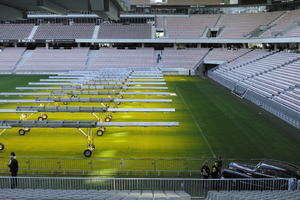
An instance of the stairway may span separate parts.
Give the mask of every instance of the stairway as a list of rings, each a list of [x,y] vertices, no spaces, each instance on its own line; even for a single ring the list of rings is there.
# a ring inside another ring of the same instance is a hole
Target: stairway
[[[98,37],[99,31],[101,26],[100,25],[96,25],[93,33],[92,39],[97,39]]]
[[[88,54],[88,58],[86,64],[85,70],[89,69],[94,63],[95,62],[95,58],[98,52],[97,50],[89,50]]]
[[[29,58],[30,58],[34,51],[35,50],[25,50],[18,61],[17,62],[13,70],[13,74],[14,73],[21,67],[22,67],[27,60]]]
[[[219,27],[223,21],[223,16],[225,15],[220,14],[220,15],[215,24],[214,27]]]
[[[27,39],[30,40],[32,40],[39,26],[35,25],[30,33],[30,34]]]

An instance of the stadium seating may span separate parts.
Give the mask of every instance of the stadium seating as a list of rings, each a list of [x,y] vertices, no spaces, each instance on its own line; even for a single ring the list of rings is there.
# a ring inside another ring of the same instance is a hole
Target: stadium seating
[[[206,38],[209,29],[214,28],[218,28],[217,38],[228,39],[257,38],[288,37],[300,37],[300,10],[295,11],[258,13],[252,14],[214,14],[198,15],[160,16],[155,18],[155,28],[158,30],[165,30],[165,38],[174,39],[195,39]],[[33,39],[39,40],[54,39],[60,40],[69,39],[92,39],[95,28],[95,24],[91,23],[89,24],[75,23],[70,25],[58,24],[43,24],[39,25],[34,35]],[[119,23],[101,23],[99,31],[94,38],[103,39],[151,39],[154,34],[152,30],[152,24],[144,23],[121,24]],[[33,29],[34,24],[0,24],[0,39],[27,39]],[[251,35],[256,32],[257,34]]]
[[[83,48],[67,49],[69,50],[63,49],[53,49],[37,48],[24,64],[24,65],[18,68],[18,71],[55,71],[80,70],[84,70],[87,60],[87,54],[89,50],[88,48]]]
[[[207,54],[209,49],[180,49],[182,50],[170,49],[166,48],[163,52],[162,55],[162,59],[159,64],[158,66],[162,68],[183,68],[190,69],[194,68],[199,61],[204,58],[206,54]]]
[[[152,67],[156,65],[155,61],[155,57],[154,50],[151,48],[139,49],[131,49],[133,50],[127,49],[119,49],[119,50],[114,48],[108,49],[110,48],[104,48],[97,51],[97,52],[94,59],[95,59],[92,65],[89,69],[113,68],[128,68],[132,67],[134,68],[138,67],[139,68],[143,68]]]
[[[300,59],[300,55],[291,53],[281,52],[264,52],[261,50],[255,50],[238,59],[231,63],[225,64],[213,72],[233,82],[237,85],[239,85],[256,92],[265,97],[270,98],[275,101],[300,112],[300,100],[297,87],[300,85],[300,63],[298,60]],[[258,57],[251,57],[256,55]]]
[[[300,195],[300,191],[299,190],[295,191],[285,191],[281,190],[279,191],[219,191],[221,192],[213,191],[209,191],[206,200],[223,200],[227,199],[236,200],[252,200],[256,199],[273,200],[288,200],[286,199],[293,200],[298,200]]]
[[[252,49],[235,49],[237,50],[222,48],[214,48],[213,50],[209,52],[209,54],[205,57],[205,61],[207,62],[212,61],[217,61],[230,62],[245,54],[251,50]]]
[[[3,40],[16,40],[20,39],[20,40],[28,38],[34,26],[34,24],[0,24],[0,39]]]
[[[261,37],[265,38],[276,37],[296,37],[300,35],[300,26],[294,26],[293,28],[293,24],[298,21],[300,21],[300,11],[298,10],[294,10],[296,11],[288,11],[281,17],[283,18],[278,19],[273,26],[261,35]],[[289,29],[290,27],[290,31]],[[286,30],[286,34],[285,32]]]
[[[219,26],[223,28],[223,29],[220,36],[222,38],[230,39],[239,38],[243,38],[247,37],[249,33],[253,31],[257,28],[262,25],[267,25],[276,19],[281,13],[282,12],[271,12],[267,13],[245,14],[233,14],[223,15],[220,23]]]
[[[33,38],[34,39],[38,40],[55,39],[91,39],[92,37],[95,26],[94,24],[74,24],[70,25],[56,24],[40,24]]]
[[[30,189],[0,189],[0,199],[21,199],[25,200],[34,199],[77,199],[79,200],[84,199],[94,199],[119,200],[123,199],[124,200],[134,200],[138,199],[143,200],[165,200],[169,199],[176,200],[189,200],[191,199],[190,195],[182,191],[178,191],[174,192],[168,191],[163,192],[161,191],[121,191],[99,190],[52,190],[34,189],[36,190]]]
[[[168,38],[175,39],[198,39],[202,37],[206,29],[207,28],[212,26],[216,23],[219,16],[220,15],[192,15],[188,17],[184,16],[174,17],[166,17],[167,24],[166,22],[165,26],[164,29],[165,29],[167,33],[166,34]],[[161,16],[158,20],[158,29],[162,29],[162,20],[164,20]]]
[[[25,49],[23,48],[5,48],[0,51],[0,71],[12,71],[15,67],[15,66],[20,58],[20,57],[23,53]]]
[[[101,24],[100,29],[98,37],[100,39],[151,39],[152,35],[152,29],[151,24],[130,24],[126,25],[120,24]]]

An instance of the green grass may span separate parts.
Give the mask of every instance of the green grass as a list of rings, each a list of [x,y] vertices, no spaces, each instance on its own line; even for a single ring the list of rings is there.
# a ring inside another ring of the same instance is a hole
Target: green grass
[[[171,97],[174,102],[169,104],[157,103],[131,103],[123,104],[119,107],[176,108],[176,113],[113,113],[113,121],[179,121],[181,126],[172,128],[109,128],[103,137],[95,137],[96,150],[92,156],[95,158],[211,158],[220,155],[225,159],[256,159],[265,158],[282,160],[300,164],[299,154],[300,150],[300,135],[299,131],[277,118],[246,101],[233,96],[230,92],[210,80],[204,78],[180,76],[180,77],[171,76],[166,78],[168,83],[169,91],[178,93],[176,97]],[[33,129],[26,136],[19,136],[16,129],[10,129],[0,136],[0,141],[6,145],[6,150],[0,153],[0,157],[8,156],[11,151],[16,152],[19,157],[84,158],[82,153],[86,146],[86,139],[75,129]],[[0,76],[0,88],[1,92],[15,91],[15,86],[26,86],[28,82],[36,81],[45,76]],[[82,113],[75,114],[67,113],[49,113],[50,120],[95,120],[90,114]],[[0,114],[0,120],[11,119],[20,119],[18,114]],[[69,106],[100,106],[100,104],[73,104]],[[160,98],[145,96],[125,96],[125,98]],[[2,104],[0,108],[16,108],[17,104],[8,105]],[[22,97],[30,99],[35,97]],[[30,119],[36,119],[36,115]]]

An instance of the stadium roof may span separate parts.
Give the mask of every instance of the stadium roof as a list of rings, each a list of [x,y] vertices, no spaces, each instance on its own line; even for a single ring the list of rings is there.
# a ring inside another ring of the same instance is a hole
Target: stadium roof
[[[107,18],[117,19],[119,15],[119,12],[127,9],[128,4],[126,0],[0,0],[0,20],[5,20],[26,19],[28,11],[44,11],[56,14],[65,15],[71,12],[92,12],[102,17]]]

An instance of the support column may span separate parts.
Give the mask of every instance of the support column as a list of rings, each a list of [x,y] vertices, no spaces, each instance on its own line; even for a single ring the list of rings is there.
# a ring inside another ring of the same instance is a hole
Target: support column
[[[197,44],[197,48],[202,48],[202,44],[200,43],[201,44]]]
[[[46,43],[46,49],[49,49],[49,43]]]

